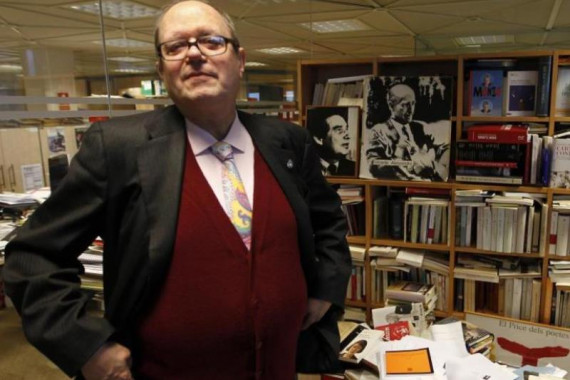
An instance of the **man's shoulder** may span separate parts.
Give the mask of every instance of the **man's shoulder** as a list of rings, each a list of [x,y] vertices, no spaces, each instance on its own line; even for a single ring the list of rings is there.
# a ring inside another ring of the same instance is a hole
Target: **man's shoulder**
[[[284,137],[306,139],[308,132],[306,129],[297,124],[276,118],[261,115],[251,114],[240,111],[238,113],[240,120],[250,132],[256,133],[260,133],[264,136],[271,136],[277,138]]]

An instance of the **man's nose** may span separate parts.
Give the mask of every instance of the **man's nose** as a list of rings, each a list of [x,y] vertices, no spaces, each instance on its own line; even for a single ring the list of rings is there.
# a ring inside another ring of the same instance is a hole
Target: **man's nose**
[[[203,55],[202,53],[196,44],[193,44],[188,47],[188,50],[186,54],[186,57],[193,59],[198,59],[203,57]]]

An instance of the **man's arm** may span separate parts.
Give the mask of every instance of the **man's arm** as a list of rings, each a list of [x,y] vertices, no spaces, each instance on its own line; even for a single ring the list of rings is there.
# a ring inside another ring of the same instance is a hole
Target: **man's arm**
[[[95,124],[85,135],[81,149],[73,159],[67,175],[47,201],[39,207],[6,248],[6,264],[4,272],[7,293],[11,298],[22,318],[24,333],[31,343],[69,375],[76,375],[81,367],[114,332],[113,327],[104,319],[86,315],[84,307],[89,298],[80,288],[79,274],[84,270],[77,258],[102,230],[107,178],[106,164],[101,129]]]

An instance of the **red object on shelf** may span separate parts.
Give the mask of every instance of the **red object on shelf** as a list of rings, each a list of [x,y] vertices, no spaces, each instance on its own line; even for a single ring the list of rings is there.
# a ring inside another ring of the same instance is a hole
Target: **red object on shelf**
[[[477,142],[509,143],[512,144],[527,144],[528,129],[523,126],[501,125],[496,124],[494,125],[477,125],[468,128],[468,141]]]

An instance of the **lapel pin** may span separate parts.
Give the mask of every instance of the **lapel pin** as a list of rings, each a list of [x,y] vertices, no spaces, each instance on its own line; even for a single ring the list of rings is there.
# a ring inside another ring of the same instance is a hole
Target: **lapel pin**
[[[289,159],[286,164],[286,165],[288,169],[292,169],[294,166],[293,160],[291,159]]]

